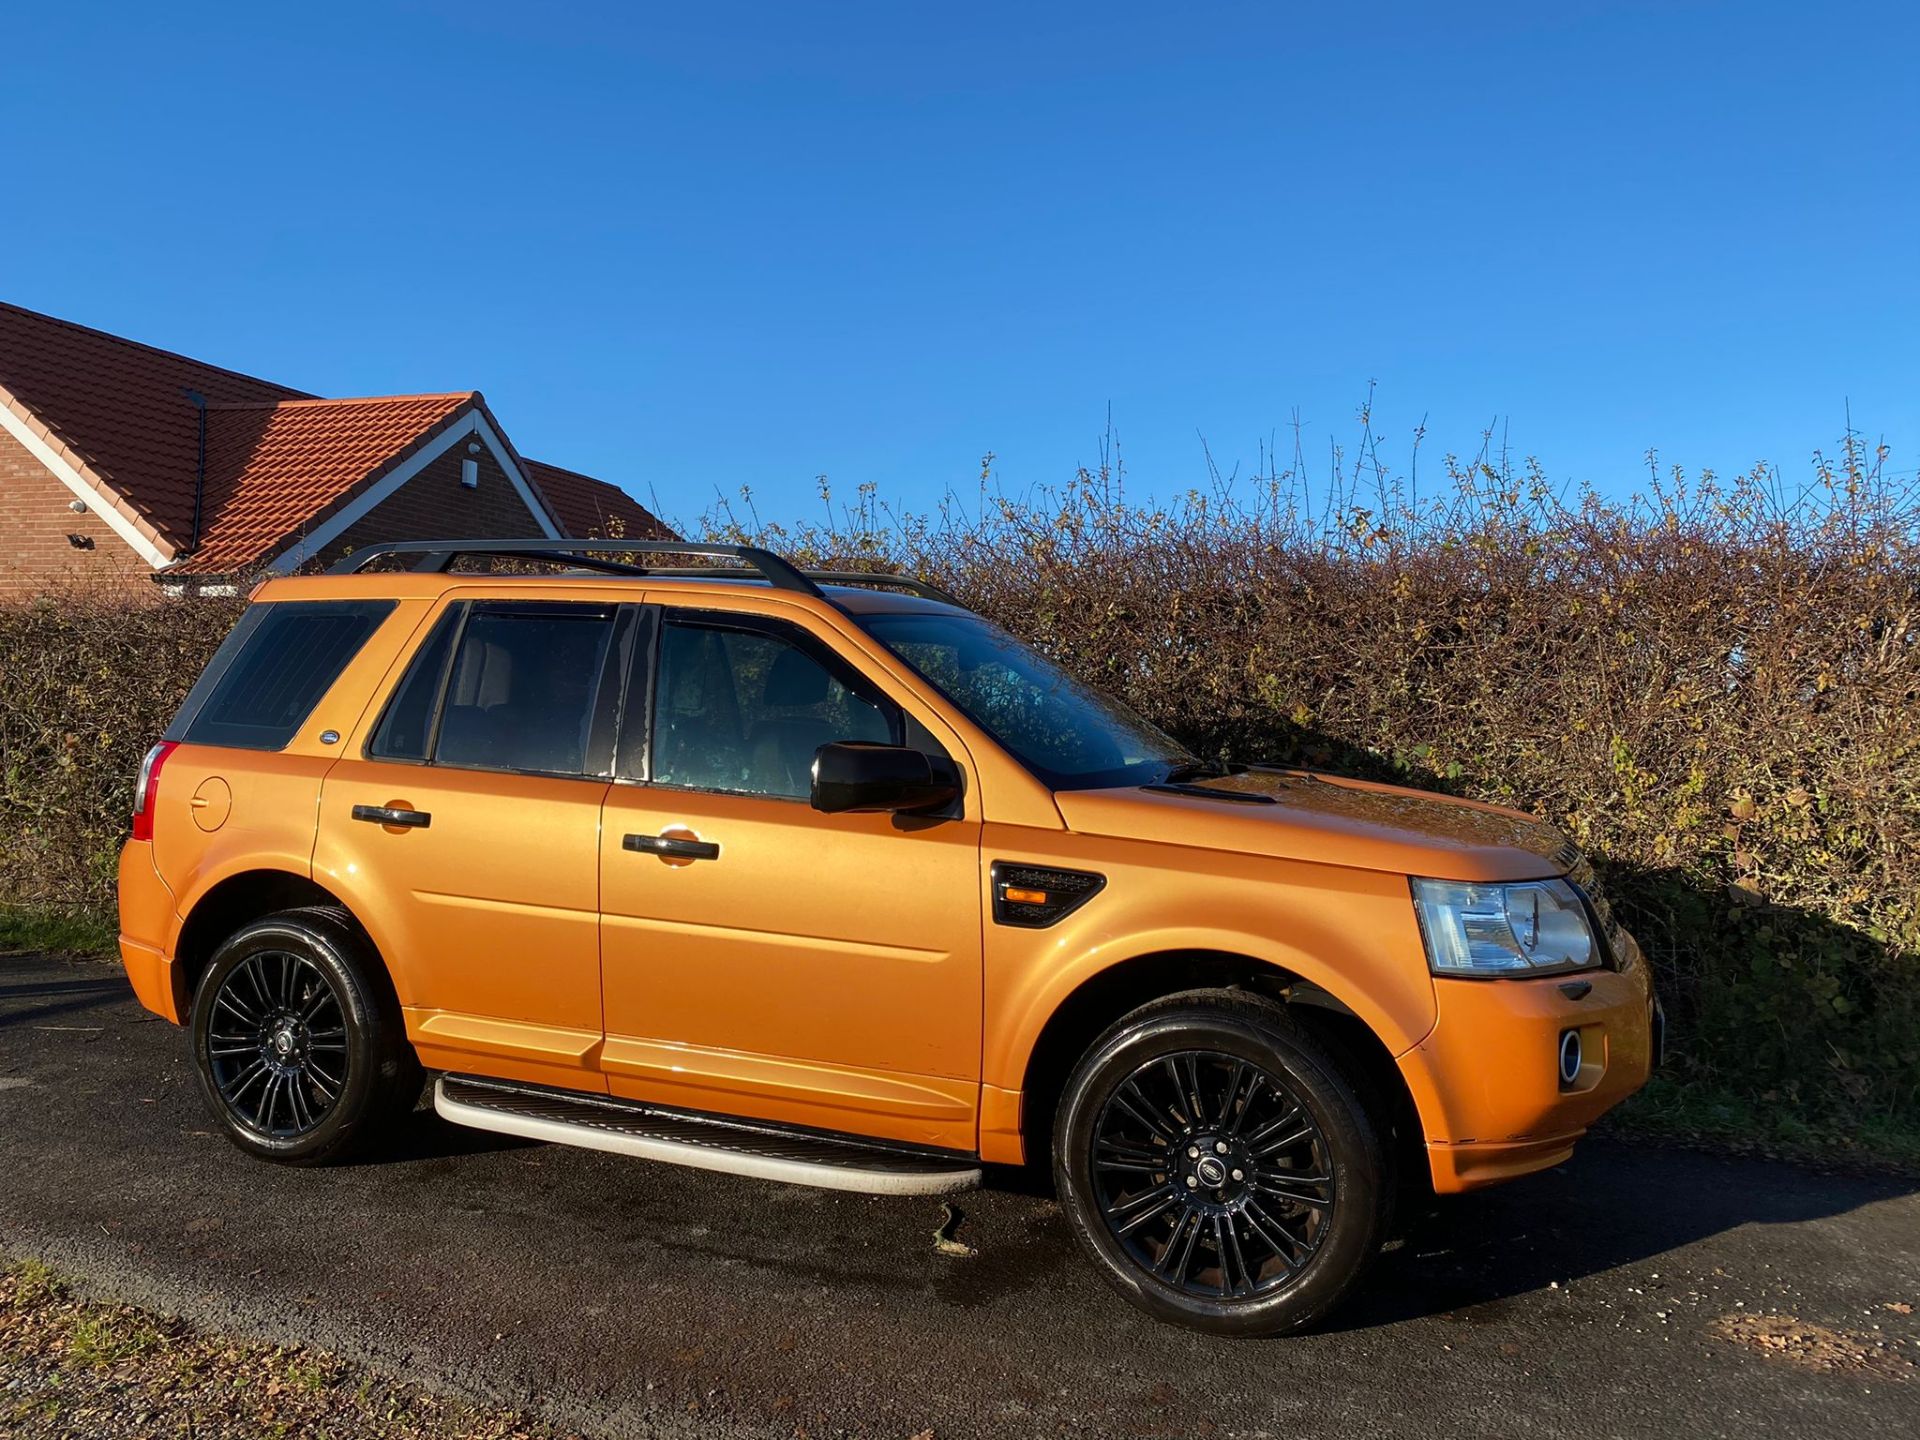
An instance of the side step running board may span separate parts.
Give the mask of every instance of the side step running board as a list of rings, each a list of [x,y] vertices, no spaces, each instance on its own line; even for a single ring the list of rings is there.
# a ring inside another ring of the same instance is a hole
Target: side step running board
[[[880,1142],[870,1143],[758,1123],[660,1109],[640,1103],[470,1076],[442,1075],[435,1084],[434,1107],[440,1116],[453,1123],[494,1132],[687,1166],[828,1189],[879,1194],[942,1194],[978,1186],[982,1170],[971,1157]]]

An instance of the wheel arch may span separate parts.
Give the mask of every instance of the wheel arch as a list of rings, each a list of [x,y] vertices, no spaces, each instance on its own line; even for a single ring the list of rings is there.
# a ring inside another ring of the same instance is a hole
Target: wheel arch
[[[1053,1008],[1027,1055],[1020,1096],[1020,1130],[1025,1162],[1036,1170],[1048,1164],[1057,1105],[1071,1071],[1095,1040],[1118,1020],[1147,1003],[1186,991],[1209,989],[1245,990],[1287,1006],[1290,1014],[1347,1058],[1378,1118],[1389,1127],[1396,1143],[1417,1152],[1425,1143],[1413,1097],[1389,1046],[1346,1002],[1313,981],[1275,962],[1225,949],[1187,948],[1152,951],[1121,960],[1086,977]]]
[[[266,915],[292,909],[326,907],[339,910],[370,949],[378,953],[358,919],[339,897],[307,876],[278,868],[255,868],[228,875],[207,889],[186,911],[173,948],[171,981],[175,1012],[184,1021],[190,1015],[195,987],[223,941],[247,924]]]

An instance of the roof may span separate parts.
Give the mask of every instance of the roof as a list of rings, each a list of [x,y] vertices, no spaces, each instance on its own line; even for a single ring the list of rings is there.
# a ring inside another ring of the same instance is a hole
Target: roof
[[[569,534],[577,538],[679,539],[659,518],[617,486],[574,471],[543,462],[522,459],[532,479],[546,497],[557,519]]]
[[[578,537],[674,537],[656,516],[613,485],[561,467],[524,461],[477,391],[332,400],[0,302],[0,401],[97,491],[101,506],[116,509],[169,565],[166,574],[230,574],[270,559],[473,408],[565,530]],[[205,480],[199,487],[199,410],[189,391],[206,401]],[[199,543],[195,548],[195,488],[201,488]]]
[[[307,393],[0,302],[0,385],[57,443],[79,470],[116,491],[133,519],[168,551],[184,549],[191,531],[198,442],[197,414],[185,392],[195,390],[211,404],[263,404],[311,398]]]
[[[208,413],[205,499],[200,547],[168,573],[227,575],[285,549],[313,518],[354,494],[445,429],[481,399],[476,391],[444,394],[331,400],[314,399],[248,406],[210,406]]]

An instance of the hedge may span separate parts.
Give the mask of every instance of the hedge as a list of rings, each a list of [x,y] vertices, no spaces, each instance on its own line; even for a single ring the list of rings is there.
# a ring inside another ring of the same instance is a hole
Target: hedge
[[[1652,957],[1672,1015],[1677,1077],[1691,1087],[1840,1135],[1877,1129],[1920,1134],[1920,506],[1882,470],[1883,458],[1852,444],[1792,492],[1764,469],[1728,483],[1663,481],[1634,501],[1555,491],[1536,470],[1451,462],[1441,494],[1419,499],[1373,466],[1311,493],[1293,475],[1136,504],[1112,469],[1015,499],[992,489],[921,516],[894,515],[868,492],[818,525],[767,525],[727,504],[687,531],[767,543],[814,562],[898,566],[931,578],[1135,706],[1203,753],[1311,764],[1519,806],[1559,825],[1591,854],[1620,912]],[[225,601],[146,604],[69,594],[0,613],[0,902],[107,907],[135,767],[237,611]]]

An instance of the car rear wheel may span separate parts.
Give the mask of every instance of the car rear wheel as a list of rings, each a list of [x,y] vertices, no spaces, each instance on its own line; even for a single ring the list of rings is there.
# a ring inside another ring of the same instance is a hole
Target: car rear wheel
[[[1321,1317],[1346,1294],[1386,1239],[1392,1208],[1391,1152],[1345,1059],[1272,1001],[1235,991],[1197,991],[1153,1003],[1123,1018],[1091,1047],[1066,1084],[1055,1125],[1055,1185],[1078,1240],[1108,1281],[1148,1314],[1211,1333],[1259,1336],[1299,1329]]]
[[[406,1039],[399,1010],[379,963],[342,911],[310,907],[269,916],[245,927],[222,944],[197,986],[190,1025],[195,1062],[205,1098],[231,1140],[253,1156],[285,1163],[318,1164],[346,1158],[376,1137],[387,1124],[414,1107],[423,1075]]]

